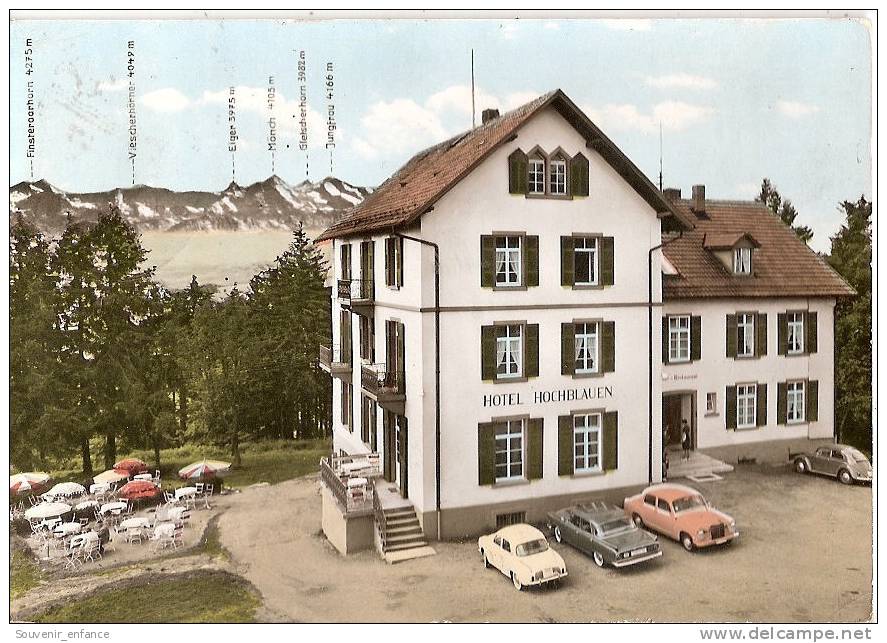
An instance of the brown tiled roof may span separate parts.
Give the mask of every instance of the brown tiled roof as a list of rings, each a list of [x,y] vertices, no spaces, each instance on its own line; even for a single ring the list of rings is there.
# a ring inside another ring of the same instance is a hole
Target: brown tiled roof
[[[587,138],[588,144],[605,158],[657,212],[672,219],[665,227],[690,227],[692,218],[683,220],[651,182],[640,171],[578,108],[561,90],[554,90],[480,126],[419,152],[359,205],[318,237],[315,241],[361,234],[408,225],[419,217],[499,146],[508,141],[519,128],[543,108],[551,105]]]
[[[748,239],[756,248],[760,245],[754,237],[746,232],[734,232],[730,233],[718,232],[709,232],[704,234],[703,243],[704,247],[708,249],[731,249],[743,238]]]
[[[665,299],[724,297],[845,296],[854,294],[853,289],[819,256],[797,237],[793,231],[761,203],[751,201],[728,201],[706,200],[705,217],[697,217],[692,213],[690,200],[677,200],[673,203],[679,211],[696,219],[695,228],[665,242],[664,254],[680,274],[663,276],[663,294]],[[749,276],[734,276],[704,244],[707,234],[737,238],[743,234],[751,235],[759,244],[753,255],[753,274]]]

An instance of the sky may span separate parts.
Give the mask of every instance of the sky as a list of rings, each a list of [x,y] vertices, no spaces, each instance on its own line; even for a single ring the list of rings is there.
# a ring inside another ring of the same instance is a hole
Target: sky
[[[272,155],[268,150],[269,116],[275,118],[277,143],[273,172],[292,183],[334,175],[355,185],[377,186],[418,150],[471,127],[471,49],[475,56],[476,112],[487,107],[510,109],[556,87],[562,89],[654,182],[658,181],[661,125],[664,184],[689,195],[691,184],[705,183],[708,198],[753,199],[765,176],[799,209],[799,221],[814,228],[813,248],[824,252],[842,220],[838,203],[871,193],[871,40],[864,22],[844,19],[710,19],[328,20],[227,20],[176,21],[40,20],[12,22],[10,37],[10,181],[42,178],[69,192],[97,191],[139,183],[176,189],[222,190],[232,179],[245,186],[272,174]],[[309,149],[300,150],[298,61],[305,53]],[[132,41],[136,135],[135,168],[129,156],[128,68]],[[28,158],[28,81],[33,83],[34,159]],[[234,87],[237,150],[230,153],[229,98]],[[326,149],[330,104],[335,122],[334,149]],[[274,111],[266,103],[270,76],[274,76]],[[32,74],[25,74],[27,39],[31,39]],[[328,72],[332,72],[332,101],[326,97]]]

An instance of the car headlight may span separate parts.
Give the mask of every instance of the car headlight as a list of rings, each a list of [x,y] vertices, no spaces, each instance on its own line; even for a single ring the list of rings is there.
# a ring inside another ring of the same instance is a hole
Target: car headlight
[[[731,520],[729,524],[731,531],[735,531],[736,526],[736,522],[735,520]]]
[[[533,579],[534,581],[538,581],[542,579],[543,577],[543,573],[542,571],[538,571],[534,574]]]
[[[706,532],[705,531],[704,529],[701,529],[697,531],[697,536],[700,537],[704,536]]]

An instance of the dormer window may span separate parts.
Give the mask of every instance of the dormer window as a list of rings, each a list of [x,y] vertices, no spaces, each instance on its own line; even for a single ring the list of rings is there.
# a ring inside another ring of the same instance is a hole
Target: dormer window
[[[752,248],[748,247],[741,247],[733,249],[733,270],[735,274],[742,275],[750,275],[752,272]]]
[[[510,194],[521,194],[532,198],[547,197],[562,199],[571,199],[577,197],[585,197],[589,195],[589,161],[581,152],[571,156],[560,147],[549,153],[535,145],[528,153],[516,148],[508,157],[508,188]]]
[[[567,177],[566,162],[564,159],[556,157],[551,160],[549,164],[549,192],[553,195],[567,195]]]

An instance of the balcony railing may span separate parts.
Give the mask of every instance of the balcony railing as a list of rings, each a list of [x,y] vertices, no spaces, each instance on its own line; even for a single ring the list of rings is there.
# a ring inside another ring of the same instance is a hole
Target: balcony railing
[[[380,398],[387,396],[401,396],[405,393],[404,382],[404,372],[401,370],[393,370],[388,368],[386,364],[366,364],[361,366],[361,379],[362,387],[368,392]]]
[[[337,291],[339,300],[354,302],[372,302],[374,299],[374,283],[372,279],[339,279],[338,283]]]
[[[319,348],[318,362],[321,368],[331,374],[346,373],[350,373],[352,368],[351,357],[346,351],[342,351],[338,345],[320,345]]]
[[[322,458],[320,462],[321,478],[323,484],[331,493],[346,514],[365,514],[373,512],[374,480],[382,475],[381,459],[378,453],[347,456],[333,456]]]

